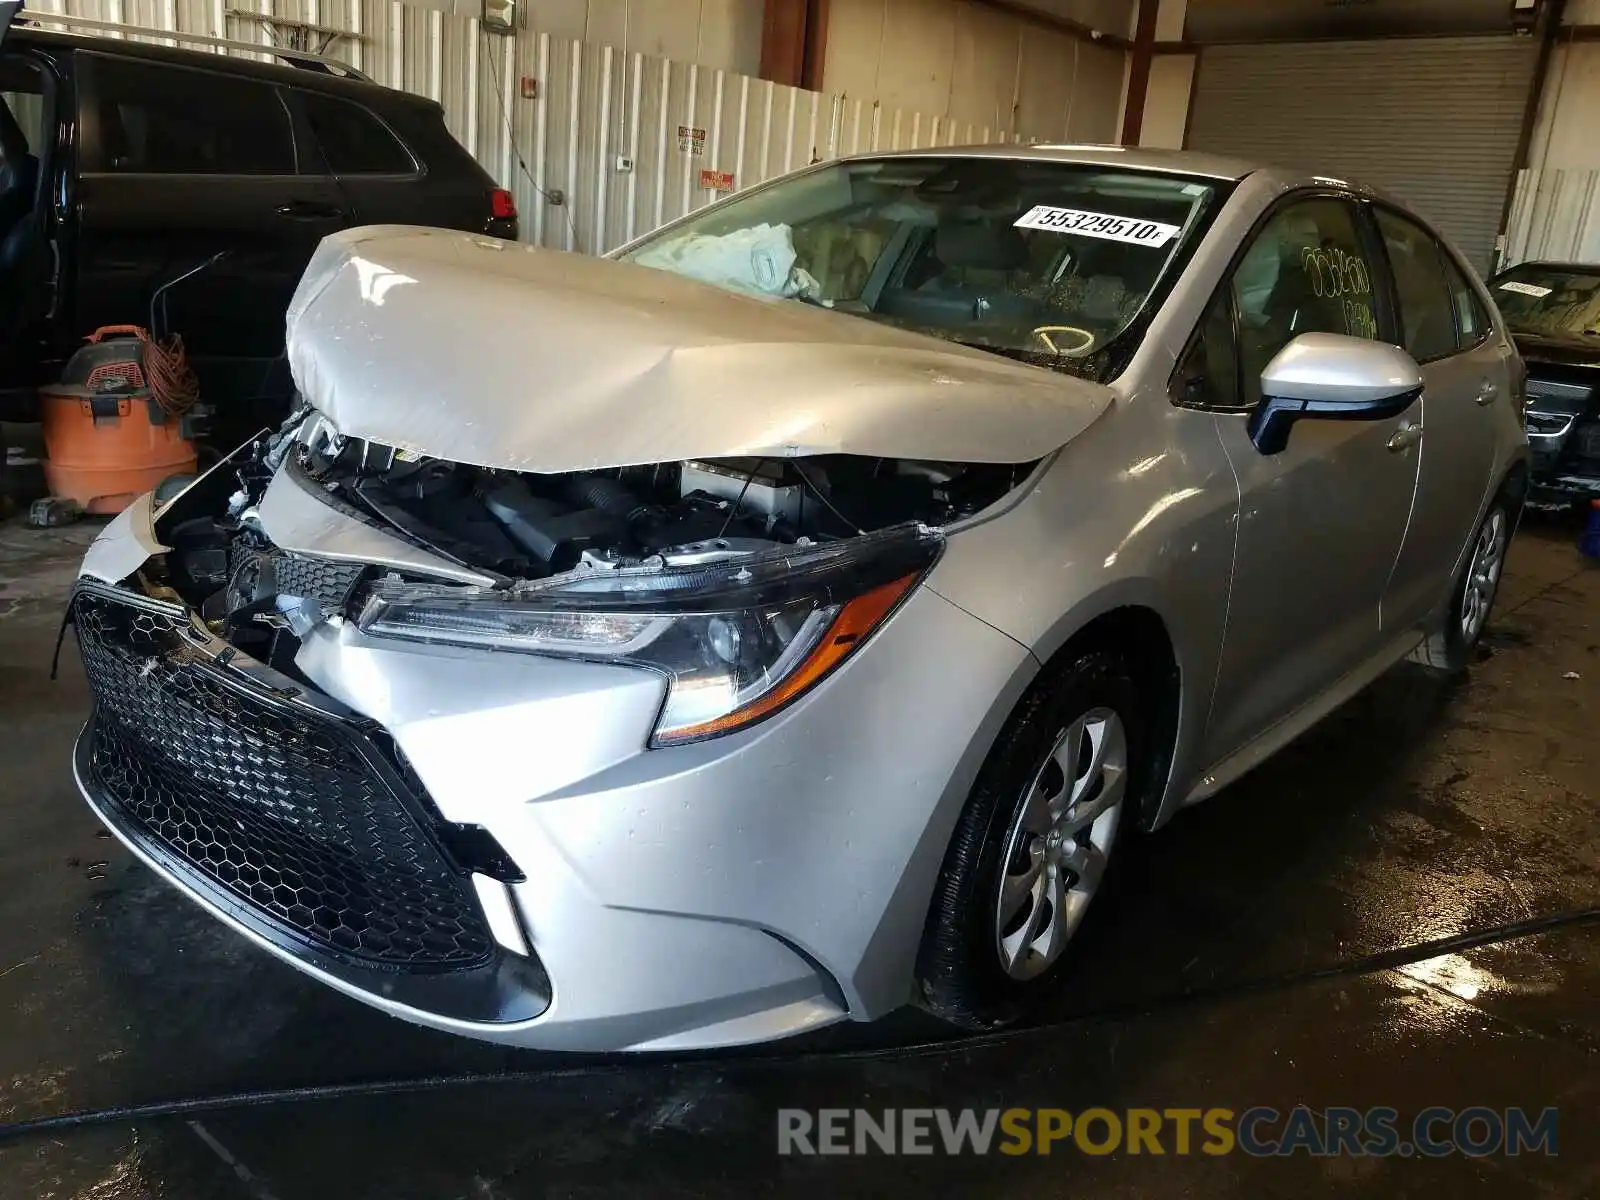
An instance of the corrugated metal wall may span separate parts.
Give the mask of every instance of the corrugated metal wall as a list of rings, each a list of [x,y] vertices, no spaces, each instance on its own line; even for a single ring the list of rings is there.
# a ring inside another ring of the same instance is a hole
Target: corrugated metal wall
[[[1188,145],[1360,180],[1392,190],[1438,226],[1481,270],[1489,267],[1508,189],[1537,52],[1536,38],[1483,37],[1410,39],[1206,47],[1198,79]]]
[[[1548,169],[1520,171],[1508,227],[1507,242],[1500,267],[1530,260],[1600,262],[1600,169]]]
[[[1600,262],[1600,142],[1596,142],[1594,117],[1600,102],[1600,42],[1574,41],[1556,46],[1529,155],[1530,168],[1519,173],[1508,228],[1502,266],[1535,259]],[[1568,21],[1578,20],[1570,3],[1565,14]],[[1595,0],[1595,11],[1600,14],[1600,0]]]
[[[738,190],[819,159],[860,151],[1023,139],[1006,129],[782,86],[750,77],[525,29],[512,38],[483,34],[477,20],[390,0],[255,0],[254,12],[351,31],[329,51],[386,84],[426,95],[443,103],[451,132],[517,197],[525,240],[551,247],[599,253],[726,194],[703,184],[701,171],[728,172]],[[265,40],[259,24],[227,14],[228,0],[29,0],[35,18],[52,13],[258,42]],[[1033,138],[1107,138],[1109,126],[1099,113],[1074,117],[1066,110],[1030,129]],[[1076,70],[1099,94],[1109,94],[1112,124],[1118,97],[1109,60]],[[518,81],[525,77],[537,80],[537,98],[522,99]],[[619,156],[632,160],[632,171],[618,169]],[[562,194],[562,205],[546,202],[552,193]],[[1120,85],[1120,54],[1113,54]]]

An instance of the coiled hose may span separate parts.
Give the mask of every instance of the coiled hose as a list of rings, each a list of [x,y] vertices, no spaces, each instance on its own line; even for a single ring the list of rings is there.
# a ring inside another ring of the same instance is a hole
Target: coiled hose
[[[91,344],[97,344],[112,336],[131,335],[139,341],[139,360],[144,382],[156,404],[170,417],[180,417],[199,401],[199,382],[188,362],[182,336],[175,333],[163,339],[153,338],[145,327],[134,325],[113,325],[97,329],[87,340]]]

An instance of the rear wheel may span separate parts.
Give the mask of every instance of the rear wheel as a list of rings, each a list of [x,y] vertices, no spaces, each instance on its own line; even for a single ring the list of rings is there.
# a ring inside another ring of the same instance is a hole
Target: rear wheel
[[[1024,1014],[1060,977],[1070,946],[1096,896],[1102,892],[1119,835],[1132,817],[1133,775],[1145,748],[1145,728],[1134,680],[1123,660],[1107,650],[1092,650],[1079,655],[1029,693],[1005,727],[981,772],[953,835],[934,896],[918,966],[921,1002],[932,1012],[958,1025],[979,1028],[1005,1024]]]
[[[1511,509],[1505,500],[1497,499],[1483,519],[1476,533],[1461,575],[1457,581],[1445,622],[1415,653],[1417,660],[1440,672],[1454,674],[1466,669],[1485,628],[1497,594],[1511,532]]]

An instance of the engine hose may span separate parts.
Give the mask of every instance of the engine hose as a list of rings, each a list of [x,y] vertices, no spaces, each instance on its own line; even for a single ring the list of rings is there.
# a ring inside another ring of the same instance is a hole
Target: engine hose
[[[251,1091],[67,1112],[0,1125],[0,1143],[117,1124],[307,1102],[425,1093],[477,1086],[539,1084],[626,1074],[660,1068],[674,1071],[713,1064],[720,1070],[787,1068],[809,1065],[922,1058],[1000,1045],[1086,1023],[1124,1020],[1176,1008],[1399,968],[1435,957],[1600,922],[1600,905],[1479,929],[1313,968],[1234,983],[1195,988],[1109,1006],[1049,1022],[913,1043],[839,1051],[804,1051],[796,1054],[730,1055],[726,1050],[673,1056],[610,1054],[582,1064],[520,1071],[471,1073]]]

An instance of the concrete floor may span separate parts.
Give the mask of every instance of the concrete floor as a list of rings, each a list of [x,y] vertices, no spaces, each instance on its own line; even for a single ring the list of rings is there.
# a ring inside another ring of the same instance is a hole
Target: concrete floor
[[[265,1089],[476,1072],[566,1072],[414,1094],[335,1099],[135,1121],[0,1142],[0,1197],[348,1198],[942,1193],[1104,1197],[1600,1196],[1600,1074],[1600,814],[1600,569],[1576,556],[1572,528],[1533,525],[1518,536],[1483,659],[1454,686],[1398,668],[1262,770],[1136,847],[1085,933],[1073,981],[1046,1025],[958,1048],[897,1050],[944,1033],[911,1013],[869,1029],[832,1030],[798,1045],[681,1066],[654,1060],[621,1066],[486,1048],[411,1028],[316,987],[213,924],[108,841],[75,795],[66,761],[87,697],[69,639],[59,683],[47,680],[61,602],[91,527],[36,534],[13,522],[0,526],[0,1013],[0,1124],[74,1110]],[[1069,1148],[1048,1158],[777,1158],[774,1129],[778,1107],[1251,1106],[1560,1106],[1560,1157],[1392,1159],[1084,1156]],[[1479,935],[1452,956],[1421,943],[1462,934]],[[1562,917],[1532,932],[1516,924]]]

